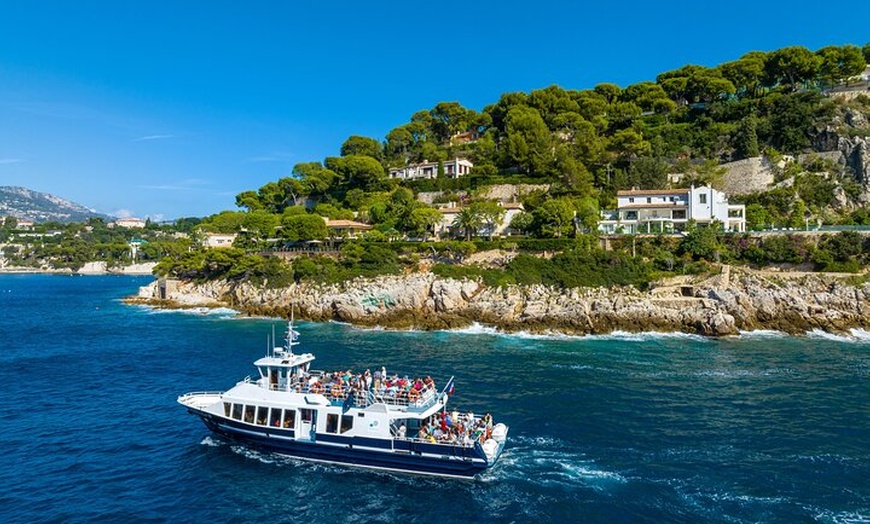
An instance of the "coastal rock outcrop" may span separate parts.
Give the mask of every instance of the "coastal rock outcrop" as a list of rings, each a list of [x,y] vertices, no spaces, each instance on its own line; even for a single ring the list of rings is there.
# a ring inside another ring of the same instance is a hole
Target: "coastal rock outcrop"
[[[678,331],[713,336],[731,335],[744,330],[771,329],[798,334],[816,329],[834,332],[870,327],[870,284],[850,285],[840,276],[817,274],[781,275],[731,268],[729,278],[713,278],[670,290],[662,288],[646,293],[633,288],[583,288],[563,290],[540,285],[489,287],[478,281],[447,279],[428,273],[360,279],[340,284],[295,284],[285,288],[273,289],[217,282],[202,284],[174,281],[169,285],[157,281],[141,289],[138,300],[185,307],[199,305],[225,305],[250,314],[289,317],[292,308],[297,317],[404,328],[436,329],[457,327],[477,322],[509,331],[554,332],[573,334],[607,333],[614,331]]]

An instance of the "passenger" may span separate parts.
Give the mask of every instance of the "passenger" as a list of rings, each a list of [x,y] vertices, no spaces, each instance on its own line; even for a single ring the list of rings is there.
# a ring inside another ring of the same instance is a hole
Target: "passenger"
[[[407,429],[405,425],[403,424],[399,427],[398,432],[398,437],[402,439],[404,439],[406,436]]]
[[[418,438],[422,440],[424,440],[428,438],[429,434],[427,425],[424,423],[421,427],[418,433]]]

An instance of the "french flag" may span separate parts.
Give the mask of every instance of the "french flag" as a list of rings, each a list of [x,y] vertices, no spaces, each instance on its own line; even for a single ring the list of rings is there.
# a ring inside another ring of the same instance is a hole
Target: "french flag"
[[[449,380],[447,384],[442,393],[446,393],[449,396],[453,394],[454,392],[454,377],[452,376]]]

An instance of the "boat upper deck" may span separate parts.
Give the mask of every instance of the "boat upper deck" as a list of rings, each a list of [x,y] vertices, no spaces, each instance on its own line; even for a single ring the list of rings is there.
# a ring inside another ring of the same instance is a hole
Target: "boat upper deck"
[[[324,396],[333,406],[365,408],[377,404],[412,413],[423,413],[433,406],[443,404],[443,395],[436,391],[434,381],[429,377],[411,379],[395,375],[382,379],[379,371],[374,374],[367,372],[355,374],[349,371],[327,372],[314,370],[301,372],[289,376],[267,369],[261,371],[261,378],[255,381],[247,380],[271,391],[280,391]]]

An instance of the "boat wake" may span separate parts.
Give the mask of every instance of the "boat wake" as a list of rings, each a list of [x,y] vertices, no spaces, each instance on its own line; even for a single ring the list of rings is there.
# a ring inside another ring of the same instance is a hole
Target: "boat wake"
[[[480,477],[482,482],[496,482],[508,480],[514,482],[520,480],[540,486],[557,487],[568,489],[586,488],[598,491],[606,491],[614,485],[626,483],[627,479],[618,473],[602,469],[583,453],[569,450],[569,446],[556,439],[542,437],[532,438],[518,437],[512,439],[512,445],[506,449],[499,461],[495,466]]]
[[[818,510],[814,511],[814,517],[817,522],[828,524],[866,524],[870,523],[870,508],[866,508],[858,511],[841,512],[837,512],[826,510]]]
[[[220,447],[223,443],[220,441],[216,439],[211,436],[207,436],[203,438],[203,440],[199,443],[202,445],[210,447]]]

